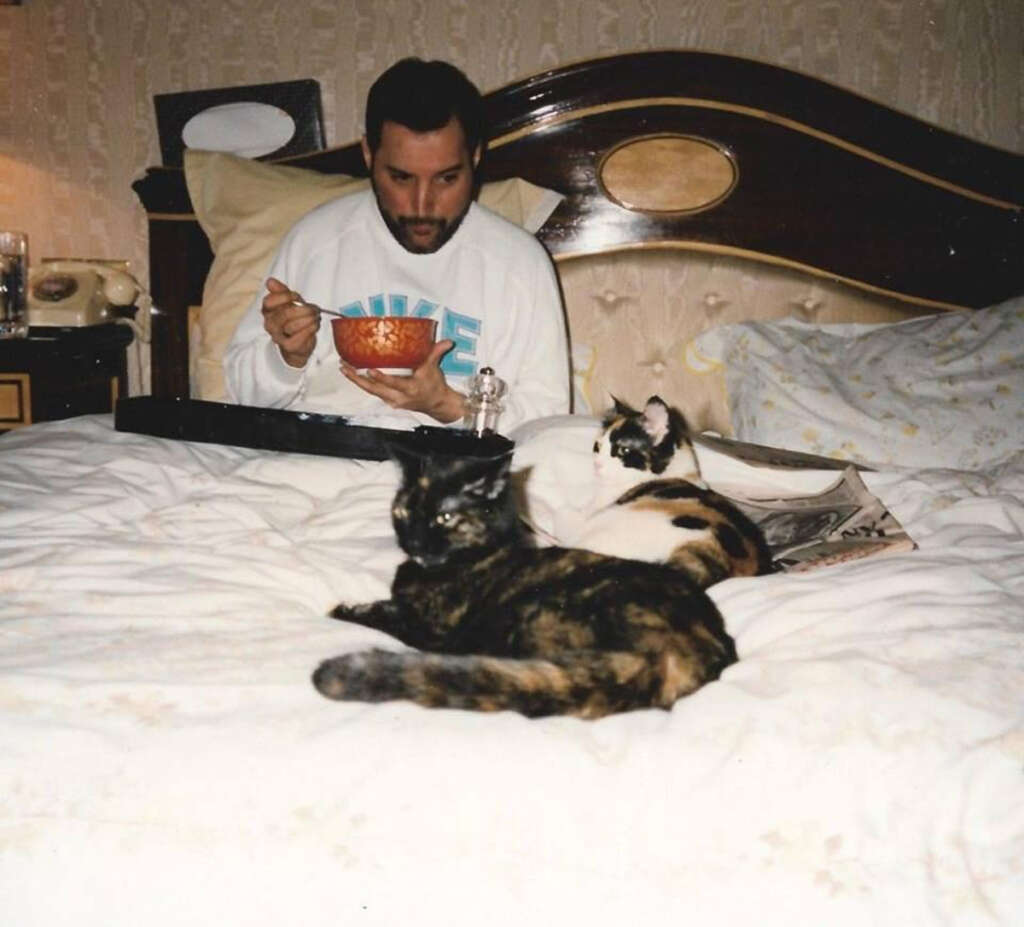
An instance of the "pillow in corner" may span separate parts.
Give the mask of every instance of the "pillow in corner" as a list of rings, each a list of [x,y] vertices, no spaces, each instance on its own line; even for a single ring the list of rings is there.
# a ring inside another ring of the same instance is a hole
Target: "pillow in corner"
[[[788,448],[878,466],[978,469],[998,463],[1020,449],[1024,427],[1024,297],[982,310],[947,312],[886,325],[811,325],[793,320],[729,325],[705,332],[695,342],[701,354],[724,367],[733,435],[740,440]]]
[[[255,295],[262,290],[266,273],[280,240],[297,220],[323,202],[368,188],[369,180],[250,160],[229,154],[189,149],[184,154],[184,174],[197,219],[210,241],[215,257],[205,283],[199,318],[198,356],[194,363],[193,396],[220,402],[226,395],[222,366],[223,353],[239,321]],[[533,233],[541,227],[563,198],[560,194],[515,178],[482,186],[478,202]]]

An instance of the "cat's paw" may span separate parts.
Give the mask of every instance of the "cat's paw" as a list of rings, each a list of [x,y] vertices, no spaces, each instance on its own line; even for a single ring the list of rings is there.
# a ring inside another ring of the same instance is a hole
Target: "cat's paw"
[[[356,606],[354,606],[342,603],[334,607],[327,615],[331,618],[344,621],[354,621],[353,616],[355,612]]]
[[[347,621],[376,627],[373,617],[381,611],[381,603],[374,602],[353,605],[341,603],[329,612],[329,617],[339,620]]]

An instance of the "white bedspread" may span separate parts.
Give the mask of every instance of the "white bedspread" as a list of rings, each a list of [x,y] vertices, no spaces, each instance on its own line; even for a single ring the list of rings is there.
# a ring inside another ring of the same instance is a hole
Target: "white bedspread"
[[[867,480],[918,542],[920,550],[801,574],[727,581],[712,590],[742,657],[722,678],[676,706],[589,722],[329,702],[314,691],[308,676],[322,658],[366,646],[398,646],[382,634],[324,618],[332,604],[384,596],[399,557],[387,515],[397,475],[393,466],[184,443],[114,432],[108,416],[39,425],[0,437],[0,920],[4,925],[561,925],[574,924],[1019,925],[1024,906],[1024,453],[996,472],[915,471],[872,474]],[[589,433],[579,424],[521,441],[517,463],[533,466],[532,503],[551,514],[581,491]]]

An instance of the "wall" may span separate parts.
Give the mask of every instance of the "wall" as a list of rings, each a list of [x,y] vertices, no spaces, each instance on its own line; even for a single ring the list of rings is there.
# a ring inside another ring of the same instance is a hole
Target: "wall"
[[[291,0],[27,0],[19,7],[0,7],[0,226],[28,230],[34,256],[129,258],[143,278],[147,271],[144,215],[129,185],[160,158],[151,98],[153,93],[308,77],[321,82],[329,144],[340,144],[358,137],[365,91],[381,68],[403,54],[450,58],[486,90],[550,67],[588,57],[648,48],[685,47],[743,55],[795,68],[855,90],[953,130],[1014,150],[1024,149],[1024,4],[1015,0],[635,0]]]

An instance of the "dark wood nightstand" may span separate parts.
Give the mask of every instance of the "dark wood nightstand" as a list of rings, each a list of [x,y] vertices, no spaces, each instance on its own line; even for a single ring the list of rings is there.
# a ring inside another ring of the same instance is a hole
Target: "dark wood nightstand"
[[[126,349],[134,336],[128,326],[111,323],[77,328],[31,327],[28,338],[0,339],[0,432],[37,422],[112,411],[117,398],[127,395],[127,366]]]

